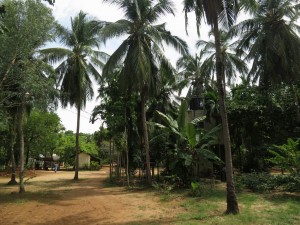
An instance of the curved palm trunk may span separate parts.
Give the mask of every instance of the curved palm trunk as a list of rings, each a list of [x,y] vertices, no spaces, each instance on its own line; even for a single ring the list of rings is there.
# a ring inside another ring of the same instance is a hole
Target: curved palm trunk
[[[75,149],[76,153],[75,166],[75,171],[74,180],[78,180],[79,179],[78,175],[79,169],[79,137],[80,121],[80,107],[78,107],[77,110],[77,120],[76,137],[76,144]]]
[[[233,179],[233,167],[232,162],[231,147],[229,130],[228,123],[226,106],[225,101],[225,87],[224,80],[223,65],[221,53],[221,47],[217,17],[215,17],[213,27],[214,35],[215,39],[216,57],[216,63],[217,85],[219,97],[220,111],[222,121],[223,135],[225,149],[226,171],[226,175],[227,197],[227,207],[226,214],[239,214],[239,210]]]
[[[23,125],[23,108],[24,102],[21,103],[23,104],[19,107],[18,116],[18,129],[19,139],[20,163],[19,181],[19,193],[23,193],[25,192],[24,181],[24,142]]]
[[[148,185],[151,185],[152,183],[151,175],[150,170],[150,159],[148,135],[147,127],[146,114],[145,103],[146,105],[146,99],[147,87],[144,87],[141,93],[141,105],[142,123],[143,133],[145,154],[146,156],[146,176]]]
[[[16,166],[14,152],[15,135],[14,124],[14,120],[10,126],[10,150],[11,158],[12,168],[11,175],[11,179],[8,183],[8,185],[16,185],[18,184],[16,180]]]

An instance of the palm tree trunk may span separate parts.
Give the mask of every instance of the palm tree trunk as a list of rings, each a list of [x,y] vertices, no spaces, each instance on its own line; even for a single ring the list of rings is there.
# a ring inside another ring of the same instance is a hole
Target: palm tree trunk
[[[10,148],[11,158],[12,168],[11,175],[11,179],[8,183],[8,185],[17,185],[16,176],[16,166],[14,152],[15,135],[14,124],[15,124],[14,120],[10,126]]]
[[[29,141],[27,141],[26,144],[26,148],[27,152],[26,150],[26,156],[25,165],[27,165],[29,161],[30,149]]]
[[[145,155],[146,153],[146,176],[148,185],[151,185],[152,183],[150,168],[150,155],[149,150],[150,152],[148,137],[147,125],[146,116],[146,108],[145,110],[146,99],[147,87],[145,86],[142,91],[141,94],[141,105],[142,123],[143,132]]]
[[[130,181],[129,166],[129,153],[128,155],[129,151],[128,153],[128,148],[126,145],[126,170],[127,182],[127,186],[130,187]]]
[[[130,185],[130,181],[129,168],[129,149],[130,141],[128,141],[128,137],[129,137],[127,130],[128,123],[127,116],[127,111],[128,107],[127,106],[127,101],[129,100],[125,100],[125,108],[124,112],[125,116],[125,128],[124,137],[125,141],[126,155],[126,169],[127,185],[129,189]]]
[[[232,162],[231,147],[229,130],[228,123],[226,106],[225,101],[225,89],[223,69],[223,63],[221,53],[221,46],[219,32],[218,23],[218,19],[219,18],[215,17],[213,27],[215,40],[216,56],[216,63],[217,85],[219,97],[220,111],[222,121],[223,135],[225,150],[226,172],[227,199],[227,207],[226,214],[239,214],[239,210],[233,179],[233,167]]]
[[[75,173],[74,180],[78,180],[79,178],[78,179],[79,163],[79,137],[80,121],[80,108],[78,105],[77,112],[77,120],[76,137],[76,144],[75,149],[76,153],[75,166]]]
[[[19,141],[20,161],[19,181],[19,193],[23,193],[25,192],[24,181],[24,143],[23,126],[23,114],[24,100],[22,100],[22,103],[18,111],[18,127]]]
[[[110,138],[109,145],[109,164],[110,178],[110,182],[112,182],[112,138]]]
[[[115,149],[114,145],[115,147],[114,141],[113,139],[112,144],[112,177],[115,172],[116,174],[117,168],[117,164],[115,169],[114,165],[115,155],[114,147]],[[118,155],[117,157],[117,162],[118,160]],[[118,162],[117,163],[118,165]]]

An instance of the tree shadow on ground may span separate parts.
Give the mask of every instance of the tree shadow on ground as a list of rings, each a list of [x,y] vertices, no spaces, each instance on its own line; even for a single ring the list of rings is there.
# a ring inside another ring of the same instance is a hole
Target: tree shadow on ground
[[[58,218],[52,219],[54,220],[47,221],[47,225],[58,225],[62,224],[75,225],[126,225],[162,225],[181,224],[185,224],[187,221],[183,219],[175,218],[161,218],[157,219],[157,218],[150,219],[136,218],[138,217],[132,218],[126,218],[125,217],[123,221],[113,221],[113,218],[112,218],[107,215],[103,215],[101,219],[97,218],[94,218],[89,214],[98,213],[94,211],[86,211],[78,214],[74,214]],[[193,221],[193,222],[201,224],[201,219],[196,219],[198,220],[188,220],[189,223]],[[44,222],[40,222],[36,223],[31,223],[31,225],[43,225],[46,223]]]
[[[278,193],[263,194],[263,197],[267,200],[271,202],[273,202],[277,204],[283,204],[289,201],[290,202],[298,204],[300,203],[300,195],[299,191],[298,193],[280,192]]]
[[[97,177],[83,178],[76,181],[68,179],[60,179],[54,180],[38,181],[34,179],[31,179],[26,182],[25,185],[26,192],[21,194],[18,193],[19,186],[9,186],[5,184],[1,184],[0,186],[3,191],[4,192],[0,192],[0,204],[13,203],[17,203],[21,201],[26,202],[35,201],[40,203],[49,204],[58,204],[62,198],[65,200],[73,200],[78,198],[98,196],[112,195],[114,196],[131,194],[135,192],[141,192],[146,191],[141,189],[133,190],[128,189],[125,187],[116,186],[114,187],[105,185],[104,182],[107,177],[99,176]]]

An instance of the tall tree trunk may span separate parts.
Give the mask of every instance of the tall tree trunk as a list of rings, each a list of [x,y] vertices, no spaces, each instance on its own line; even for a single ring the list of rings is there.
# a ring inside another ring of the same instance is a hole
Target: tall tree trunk
[[[223,67],[223,62],[221,52],[221,45],[219,31],[218,23],[218,19],[219,18],[215,17],[213,27],[215,40],[216,56],[216,64],[217,84],[219,99],[221,119],[222,119],[223,136],[225,149],[226,173],[227,198],[227,207],[226,214],[239,214],[239,210],[233,179],[233,167],[232,162],[231,147],[229,130],[228,123],[226,106],[225,101],[225,89]]]
[[[109,164],[110,178],[110,183],[112,180],[112,140],[110,137],[109,146]]]
[[[14,115],[12,123],[10,125],[10,147],[11,161],[12,165],[11,172],[11,179],[8,183],[8,185],[16,185],[18,184],[16,180],[16,165],[14,153],[15,135],[15,127],[14,129],[15,123],[15,117]]]
[[[118,153],[117,151],[117,162],[118,160],[117,167],[117,178],[120,178],[121,176],[121,153]]]
[[[116,174],[117,168],[114,168],[114,160],[115,156],[114,158],[115,154],[114,147],[115,149],[114,139],[112,142],[112,176],[115,172]],[[117,160],[118,162],[118,159]]]
[[[24,181],[24,143],[23,126],[23,114],[24,100],[23,98],[21,106],[19,107],[18,114],[18,125],[19,143],[20,159],[20,163],[19,180],[19,193],[23,193],[25,192]]]
[[[26,156],[25,165],[27,165],[29,161],[30,149],[29,141],[27,141],[26,144],[26,148],[27,152],[26,150]]]
[[[150,152],[148,137],[147,125],[146,116],[146,101],[147,87],[145,86],[142,91],[141,94],[141,106],[142,122],[143,134],[144,142],[144,146],[146,158],[146,176],[148,185],[152,185],[152,181],[150,169],[150,155],[149,150]]]
[[[79,179],[78,175],[79,169],[79,137],[80,121],[80,106],[78,106],[77,111],[77,120],[76,137],[76,144],[75,149],[76,153],[75,166],[75,173],[74,180],[78,180]]]
[[[129,166],[129,156],[128,151],[128,147],[126,144],[126,170],[127,182],[127,186],[130,187],[130,181]]]
[[[130,181],[129,166],[129,149],[128,145],[129,145],[127,138],[128,140],[127,127],[127,112],[126,114],[127,106],[125,109],[125,131],[124,136],[125,136],[124,140],[125,138],[126,154],[126,172],[127,182],[127,186],[130,187]]]

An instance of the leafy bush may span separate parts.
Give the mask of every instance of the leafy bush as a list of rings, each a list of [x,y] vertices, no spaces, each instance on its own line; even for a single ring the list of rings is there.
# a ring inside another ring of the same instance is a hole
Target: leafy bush
[[[191,195],[195,197],[198,197],[202,196],[203,193],[203,189],[201,184],[199,183],[201,182],[191,182]]]
[[[90,164],[90,168],[88,169],[93,170],[98,170],[102,167],[101,166],[98,162],[91,161]]]
[[[64,168],[67,169],[71,167],[72,167],[72,165],[66,162],[64,164]]]
[[[279,175],[274,177],[278,186],[281,187],[284,191],[293,192],[300,192],[300,176],[298,175]]]
[[[85,163],[82,167],[83,170],[89,170],[90,169],[90,165],[87,163]]]
[[[175,185],[173,184],[171,184],[165,181],[166,182],[160,183],[155,182],[151,185],[161,194],[162,194],[161,199],[163,201],[169,200],[171,192],[174,189]]]
[[[299,139],[295,141],[290,138],[287,140],[287,144],[284,144],[280,146],[274,145],[273,144],[273,149],[268,149],[269,153],[271,153],[273,157],[269,159],[269,161],[278,166],[283,170],[287,170],[292,174],[300,174],[300,156],[299,145],[300,139]]]
[[[255,192],[265,192],[274,190],[278,185],[277,186],[276,180],[273,176],[267,173],[248,173],[250,174],[245,174],[241,176],[235,181],[238,187],[242,188],[243,187],[247,188]]]
[[[104,158],[106,159],[101,159],[101,165],[105,165],[110,163],[110,159],[108,158]]]
[[[152,186],[157,190],[163,194],[165,194],[169,195],[170,193],[174,188],[175,187],[174,184],[171,184],[167,182],[159,183],[154,182]]]
[[[0,163],[0,171],[5,171],[6,167],[5,165],[1,165]]]
[[[290,192],[300,192],[300,176],[290,176],[290,178],[289,182],[284,185],[284,190]]]
[[[245,187],[245,185],[243,181],[243,176],[235,176],[234,179],[234,185],[237,192],[241,192]]]
[[[249,174],[244,174],[240,176],[235,177],[235,186],[237,190],[237,191],[241,191],[242,189],[247,188],[253,191],[254,192],[266,192],[274,190],[279,188],[285,191],[292,192],[299,192],[300,190],[300,176],[298,175],[273,175],[265,173],[251,173]]]

